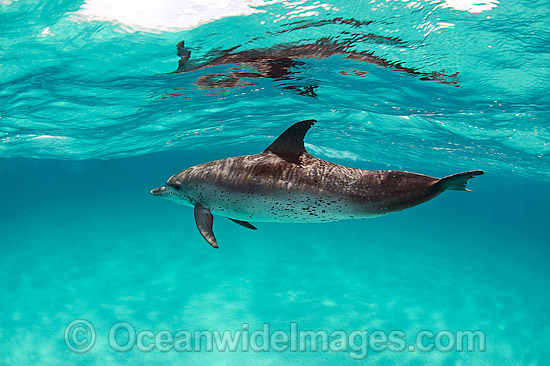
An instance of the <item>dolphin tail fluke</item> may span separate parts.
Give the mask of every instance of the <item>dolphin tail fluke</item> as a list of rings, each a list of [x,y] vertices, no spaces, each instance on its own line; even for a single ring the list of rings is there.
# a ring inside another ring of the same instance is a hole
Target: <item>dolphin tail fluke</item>
[[[476,176],[484,174],[484,172],[480,170],[473,170],[475,171],[470,171],[456,174],[445,177],[441,179],[435,183],[434,187],[441,191],[449,190],[468,191],[472,191],[466,187],[469,179],[473,178]]]
[[[195,205],[194,210],[194,214],[197,227],[199,231],[205,240],[214,248],[218,248],[218,244],[215,237],[212,229],[213,221],[213,217],[210,211],[206,208],[200,205]]]

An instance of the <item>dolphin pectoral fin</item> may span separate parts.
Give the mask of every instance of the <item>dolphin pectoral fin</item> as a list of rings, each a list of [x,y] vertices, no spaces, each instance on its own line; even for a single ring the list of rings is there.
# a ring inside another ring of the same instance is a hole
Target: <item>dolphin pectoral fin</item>
[[[300,164],[300,155],[307,153],[304,146],[304,137],[307,132],[317,121],[313,119],[300,121],[291,126],[286,130],[269,146],[263,152],[271,152],[277,155],[281,158],[291,163]]]
[[[235,219],[229,218],[232,221],[240,225],[253,230],[257,230],[257,228],[251,224],[249,222]]]
[[[205,240],[214,248],[218,248],[218,244],[215,237],[212,229],[213,221],[213,217],[210,211],[206,208],[200,205],[194,205],[194,215],[196,224],[199,231]]]

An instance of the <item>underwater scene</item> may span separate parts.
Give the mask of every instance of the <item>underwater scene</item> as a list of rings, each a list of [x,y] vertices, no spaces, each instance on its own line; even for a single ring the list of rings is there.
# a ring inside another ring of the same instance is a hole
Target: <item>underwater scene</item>
[[[550,213],[550,7],[547,1],[447,0],[312,1],[308,0],[133,0],[0,0],[0,342],[0,365],[488,365],[550,365],[550,239],[548,233]]]

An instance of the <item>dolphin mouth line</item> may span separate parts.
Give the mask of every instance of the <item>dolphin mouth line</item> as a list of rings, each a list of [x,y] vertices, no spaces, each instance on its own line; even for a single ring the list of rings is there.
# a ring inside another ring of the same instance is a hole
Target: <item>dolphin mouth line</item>
[[[159,187],[161,188],[152,189],[150,192],[153,196],[160,196],[166,191],[166,187]]]

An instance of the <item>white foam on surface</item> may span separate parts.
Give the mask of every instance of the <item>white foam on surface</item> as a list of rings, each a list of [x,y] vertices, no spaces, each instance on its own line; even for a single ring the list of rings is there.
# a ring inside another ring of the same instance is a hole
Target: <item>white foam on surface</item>
[[[188,1],[166,0],[151,1],[147,0],[87,0],[76,13],[78,20],[91,21],[106,21],[119,24],[121,29],[128,32],[140,31],[153,33],[164,32],[174,32],[191,29],[208,22],[230,16],[249,15],[260,11],[256,8],[265,4],[263,0],[192,0]]]
[[[501,3],[497,0],[445,0],[444,8],[448,8],[448,7],[452,8],[456,10],[467,11],[471,13],[478,13],[491,10],[499,5]]]

